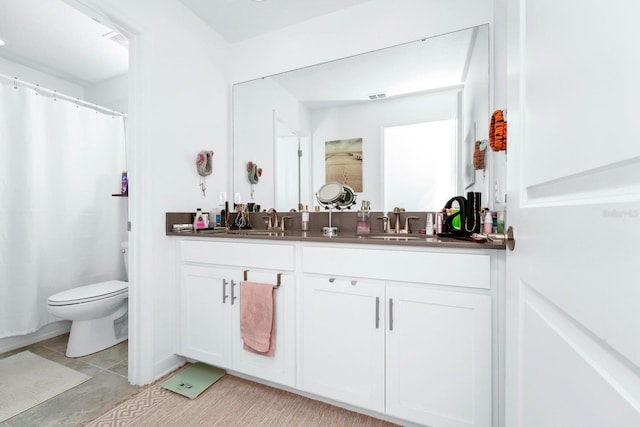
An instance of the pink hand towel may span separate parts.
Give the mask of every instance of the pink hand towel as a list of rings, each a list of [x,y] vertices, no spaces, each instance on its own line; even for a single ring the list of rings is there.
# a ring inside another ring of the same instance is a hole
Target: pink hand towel
[[[267,356],[273,357],[275,353],[275,338],[276,334],[275,319],[275,306],[274,289],[273,285],[246,281],[242,281],[240,288],[240,322],[241,334],[244,344],[244,349],[249,351]]]

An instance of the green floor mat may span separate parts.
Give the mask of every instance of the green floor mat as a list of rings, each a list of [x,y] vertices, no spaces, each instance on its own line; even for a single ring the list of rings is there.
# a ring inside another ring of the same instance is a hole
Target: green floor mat
[[[162,387],[166,389],[185,396],[191,399],[194,399],[209,387],[225,375],[226,371],[222,369],[214,367],[199,362],[193,364],[177,373],[162,383]]]

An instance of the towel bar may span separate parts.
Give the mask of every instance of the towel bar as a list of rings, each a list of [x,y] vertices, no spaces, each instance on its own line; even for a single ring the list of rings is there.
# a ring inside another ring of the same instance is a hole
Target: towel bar
[[[283,273],[277,273],[277,282],[275,286],[273,287],[276,289],[280,287],[281,285],[281,278]],[[248,280],[248,275],[249,269],[243,271],[244,282]]]

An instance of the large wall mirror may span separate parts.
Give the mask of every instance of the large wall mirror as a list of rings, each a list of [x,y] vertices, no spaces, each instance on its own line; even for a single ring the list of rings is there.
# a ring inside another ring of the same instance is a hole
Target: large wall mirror
[[[314,192],[328,181],[337,180],[354,186],[359,200],[370,200],[372,209],[388,211],[397,206],[410,210],[434,211],[441,209],[449,198],[470,191],[483,191],[475,179],[472,158],[475,139],[487,139],[489,120],[489,25],[484,25],[238,84],[233,86],[233,189],[245,201],[254,201],[264,208],[273,207],[279,210],[298,209],[299,204],[315,205]],[[252,185],[247,178],[246,165],[250,160],[264,170],[259,182]]]

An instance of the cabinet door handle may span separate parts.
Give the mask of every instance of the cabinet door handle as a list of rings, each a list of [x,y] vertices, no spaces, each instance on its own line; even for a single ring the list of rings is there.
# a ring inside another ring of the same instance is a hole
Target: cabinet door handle
[[[234,287],[238,284],[233,280],[231,280],[231,304],[233,305],[235,300],[237,299],[234,292]]]
[[[350,282],[352,286],[356,286],[358,282],[357,280],[351,280],[351,282]]]
[[[377,329],[379,328],[379,324],[380,316],[379,318],[380,304],[380,298],[378,297],[376,297],[376,303],[375,324],[375,328]]]
[[[229,282],[225,279],[223,279],[222,284],[222,301],[224,305],[228,296],[226,293],[226,287],[228,283]]]
[[[393,329],[393,301],[390,297],[389,302],[389,330],[392,331]]]
[[[331,277],[333,278],[330,278],[328,279],[330,283],[334,283],[335,282],[335,278]]]

